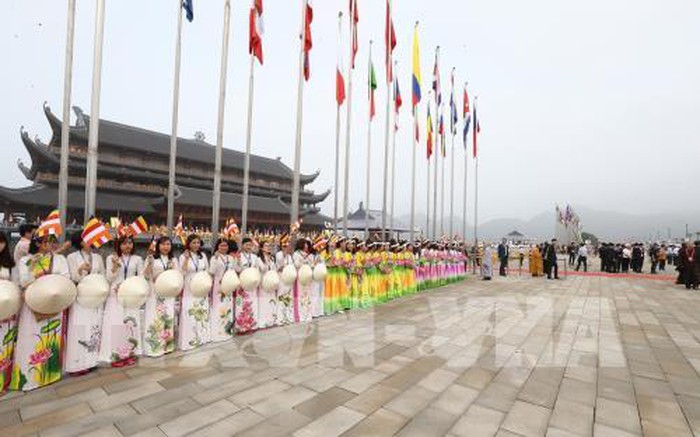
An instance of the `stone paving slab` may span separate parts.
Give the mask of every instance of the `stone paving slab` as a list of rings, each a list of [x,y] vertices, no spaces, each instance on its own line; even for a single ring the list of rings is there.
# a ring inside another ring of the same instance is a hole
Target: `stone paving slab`
[[[126,369],[101,368],[84,377],[67,379],[45,389],[27,393],[8,393],[0,398],[0,436],[182,436],[186,435],[301,436],[529,436],[700,436],[700,295],[674,286],[671,282],[631,277],[576,276],[558,282],[520,277],[481,282],[476,279],[401,299],[379,307],[322,318],[309,325],[271,329],[186,353],[179,352],[157,360],[141,359],[138,366]]]

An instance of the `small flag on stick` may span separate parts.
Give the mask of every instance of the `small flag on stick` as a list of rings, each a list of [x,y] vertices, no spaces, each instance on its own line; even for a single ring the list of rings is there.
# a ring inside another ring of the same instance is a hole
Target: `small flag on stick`
[[[94,248],[99,248],[105,244],[112,240],[112,236],[104,223],[98,219],[93,217],[87,222],[81,235],[83,241],[86,245],[96,247]]]
[[[44,221],[42,221],[39,227],[36,232],[37,237],[45,237],[51,235],[55,236],[59,236],[63,234],[63,229],[60,222],[60,215],[58,210],[54,210],[48,215]]]

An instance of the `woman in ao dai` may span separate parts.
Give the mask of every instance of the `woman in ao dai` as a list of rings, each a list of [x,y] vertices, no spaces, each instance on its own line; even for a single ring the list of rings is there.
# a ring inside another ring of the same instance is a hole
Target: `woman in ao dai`
[[[212,292],[212,299],[210,323],[211,335],[212,342],[219,342],[231,339],[233,332],[233,295],[224,295],[221,291],[221,281],[225,273],[235,269],[236,260],[233,256],[229,255],[230,247],[228,240],[224,239],[218,239],[214,247],[216,251],[211,258],[209,268],[209,272],[214,278],[214,284]]]
[[[155,282],[159,275],[168,270],[179,270],[178,260],[174,256],[172,242],[169,237],[163,236],[156,241],[154,249],[148,256],[145,262],[144,275],[150,284],[150,292],[145,307],[143,339],[144,343],[144,355],[151,357],[158,357],[173,352],[175,348],[175,297],[159,297],[155,291]]]
[[[288,285],[280,282],[277,292],[277,325],[286,325],[294,322],[294,284]],[[280,242],[281,249],[276,255],[276,265],[278,273],[281,275],[285,267],[289,265],[294,265],[293,254],[289,236],[285,234],[281,237]]]
[[[312,317],[312,292],[313,282],[307,286],[302,286],[297,275],[294,287],[294,316],[295,322],[299,322],[303,323],[311,321]],[[309,265],[313,270],[314,262],[314,258],[311,254],[311,242],[305,239],[302,239],[297,242],[295,251],[293,255],[294,264],[298,272],[303,265]]]
[[[259,296],[258,306],[259,310],[258,327],[259,329],[277,326],[277,309],[278,305],[277,290],[269,291],[264,290],[261,285],[258,290]],[[271,252],[271,246],[270,242],[266,241],[261,245],[261,252],[258,266],[262,276],[271,271],[276,271],[276,262]]]
[[[311,308],[312,318],[320,317],[324,315],[324,298],[325,282],[313,280],[311,287]],[[325,264],[324,253],[327,242],[326,238],[320,237],[314,242],[312,257],[313,269],[316,265]]]
[[[117,294],[120,286],[126,279],[143,274],[144,263],[141,257],[133,254],[134,242],[132,236],[121,236],[115,242],[115,253],[109,256],[106,263],[106,276],[110,286],[110,293],[105,305],[104,313],[102,339],[100,347],[99,362],[109,363],[114,367],[122,367],[126,365],[134,365],[136,357],[142,354],[141,310],[137,308],[127,308],[118,301]]]
[[[16,315],[0,321],[0,395],[8,389],[12,373],[13,359],[14,351],[17,335],[17,322],[18,316]],[[19,284],[19,272],[10,250],[7,236],[4,232],[0,232],[0,280],[10,281],[16,284]]]
[[[198,272],[208,271],[209,266],[206,256],[201,253],[201,240],[199,236],[192,234],[186,239],[185,252],[181,255],[179,260],[180,268],[184,276],[184,288],[179,319],[178,346],[181,350],[191,350],[211,341],[210,326],[210,306],[208,297],[199,298],[194,296],[191,291],[191,281]]]
[[[258,323],[259,312],[258,301],[258,292],[259,288],[252,290],[245,290],[241,287],[236,291],[235,308],[235,325],[236,333],[243,334],[253,332],[259,328]],[[237,271],[240,273],[248,268],[258,268],[260,262],[259,258],[253,251],[253,243],[251,239],[246,237],[242,241],[242,250],[240,254]]]
[[[60,380],[62,376],[62,364],[64,349],[64,335],[65,311],[52,315],[36,314],[24,303],[19,318],[17,340],[14,357],[14,365],[11,385],[11,389],[28,391],[51,384]],[[22,259],[19,266],[20,284],[24,290],[41,277],[47,275],[60,275],[70,278],[67,261],[64,256],[52,252],[52,246],[55,236],[47,236],[39,239],[34,239],[30,245],[29,254]]]
[[[76,300],[68,312],[66,347],[64,370],[71,374],[78,375],[89,371],[97,366],[101,341],[104,304],[94,308],[89,308],[82,305]],[[67,260],[71,278],[77,285],[82,279],[91,274],[104,275],[105,267],[101,256],[93,252],[92,248],[84,242],[80,233],[75,233],[72,239],[72,245],[77,250],[68,256]]]

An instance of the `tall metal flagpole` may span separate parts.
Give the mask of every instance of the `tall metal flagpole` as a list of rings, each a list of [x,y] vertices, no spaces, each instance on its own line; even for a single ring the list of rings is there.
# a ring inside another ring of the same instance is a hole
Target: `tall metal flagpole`
[[[455,140],[455,134],[456,133],[452,132],[451,149],[451,157],[450,161],[451,167],[450,190],[450,202],[449,225],[449,237],[450,239],[454,238],[453,220],[454,214],[454,170],[455,152],[455,148],[454,144]]]
[[[394,131],[392,136],[391,169],[391,192],[390,215],[390,228],[392,235],[395,231],[394,222],[394,217],[395,211],[394,207],[395,203],[395,172],[396,156],[396,152],[397,122],[397,118],[398,116],[395,111],[394,118]],[[396,67],[398,63],[394,62],[394,76],[396,73]],[[396,95],[392,98],[396,99]]]
[[[438,181],[438,167],[439,153],[434,153],[435,158],[434,165],[434,175],[433,198],[433,209],[432,236],[433,240],[438,240],[437,231],[437,209],[438,187],[437,189]],[[438,102],[440,91],[441,90],[437,89],[435,90],[436,108],[435,112],[436,116],[435,123],[436,127],[439,127],[439,123],[441,106]],[[439,55],[440,47],[436,46],[436,65],[439,65]],[[435,149],[438,147],[439,129],[435,129],[436,136]]]
[[[242,232],[245,236],[248,231],[248,216],[249,196],[250,174],[250,161],[252,132],[253,114],[254,84],[255,58],[254,54],[250,53],[250,60],[249,86],[248,105],[248,112],[246,142],[246,151],[244,161],[244,180],[242,204],[242,216],[241,220],[242,228]]]
[[[105,0],[97,0],[94,42],[92,93],[87,159],[86,192],[84,219],[84,224],[95,214],[98,155],[99,134],[100,100],[102,64],[102,54],[104,35]]]
[[[430,169],[431,161],[429,156],[427,162],[427,190],[426,223],[426,238],[429,239],[431,238],[431,211],[430,198],[431,190],[430,186],[431,184]],[[430,97],[431,93],[430,91],[426,103],[428,110],[430,109]],[[428,132],[426,128],[426,135],[432,135],[432,133]]]
[[[226,90],[230,25],[230,11],[231,9],[230,0],[225,0],[224,11],[224,23],[222,47],[221,69],[220,74],[220,90],[218,110],[217,133],[217,141],[215,155],[215,162],[214,185],[212,208],[212,223],[211,228],[213,242],[218,238],[218,233],[220,221],[220,210],[221,190],[223,143],[223,135],[224,131]]]
[[[478,246],[478,196],[479,192],[478,185],[478,150],[477,153],[474,157],[475,161],[475,177],[474,208],[474,249],[476,255]],[[474,115],[472,115],[472,120],[473,124],[472,129],[476,129],[478,128],[478,120],[475,119]],[[472,110],[472,114],[474,114],[476,109],[476,102],[478,98],[476,95],[474,101],[474,106]],[[474,139],[476,139],[477,131],[475,130],[474,133]],[[476,262],[475,264],[474,270],[476,270]]]
[[[468,164],[468,135],[465,135],[464,140],[465,157],[464,160],[464,177],[463,200],[463,232],[462,239],[465,243],[467,240],[467,199],[467,190],[468,186],[467,182]],[[468,84],[465,81],[465,91]]]
[[[343,219],[343,234],[346,238],[348,235],[349,179],[350,157],[352,110],[352,75],[354,59],[353,58],[353,47],[355,23],[354,17],[355,15],[355,0],[350,1],[350,11],[349,20],[350,24],[349,41],[350,53],[347,71],[348,88],[347,97],[347,112],[346,133],[345,156],[344,181]]]
[[[387,211],[388,181],[389,161],[390,125],[390,117],[391,89],[392,81],[389,80],[389,76],[387,71],[387,87],[386,106],[385,129],[384,166],[383,200],[382,205],[382,240],[388,240],[386,232],[387,230],[387,219],[386,221]],[[392,20],[392,0],[388,0],[387,4],[389,19],[388,28],[386,29],[387,35],[386,42],[387,46],[386,48],[388,57],[386,61],[388,69],[392,64],[391,32]]]
[[[68,168],[69,160],[70,110],[72,86],[72,77],[75,17],[75,0],[68,0],[67,22],[66,53],[64,76],[64,91],[63,110],[61,134],[61,150],[59,180],[59,197],[58,202],[61,225],[65,230],[67,222],[68,177]]]
[[[412,164],[411,205],[410,228],[410,241],[415,242],[415,207],[416,175],[416,159],[418,144],[418,140],[413,132],[411,135],[413,144],[412,151]],[[413,130],[417,129],[417,105],[412,107],[413,117]]]
[[[444,200],[445,188],[445,166],[446,156],[441,154],[441,180],[440,215],[440,235],[444,236],[445,232],[444,223],[444,208],[445,204]],[[441,136],[442,146],[443,150],[446,146],[445,141],[445,137],[444,132]]]
[[[302,0],[302,12],[300,45],[299,68],[298,96],[297,107],[297,116],[296,139],[294,165],[293,188],[291,206],[291,225],[297,223],[299,219],[299,201],[300,179],[301,146],[302,136],[303,110],[304,74],[304,47],[306,11],[308,0]]]
[[[365,208],[365,239],[368,240],[370,236],[369,223],[370,196],[371,170],[371,155],[372,133],[372,125],[371,102],[370,103],[370,115],[368,118],[368,131],[367,154],[367,162],[366,191],[365,199],[366,203]],[[369,46],[369,66],[368,70],[369,76],[369,91],[371,96],[372,90],[372,49],[373,41],[370,39]]]
[[[176,41],[175,62],[174,74],[173,97],[172,119],[170,147],[169,172],[168,197],[167,210],[167,228],[172,234],[174,226],[174,211],[176,176],[177,141],[178,135],[179,107],[180,78],[181,62],[181,37],[183,21],[183,9],[181,0],[174,0],[178,8],[178,25]]]
[[[340,136],[341,122],[340,118],[341,112],[341,104],[337,103],[336,120],[336,139],[335,162],[335,174],[334,197],[334,231],[337,235],[339,216],[338,218],[339,193],[338,189],[339,185],[340,147]],[[342,49],[342,20],[343,14],[340,10],[338,17],[338,42],[339,60]],[[340,74],[342,74],[340,61],[337,66]]]

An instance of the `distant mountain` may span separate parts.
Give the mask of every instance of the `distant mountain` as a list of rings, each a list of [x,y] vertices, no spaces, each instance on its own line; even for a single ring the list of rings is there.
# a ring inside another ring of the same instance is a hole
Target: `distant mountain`
[[[600,211],[585,207],[573,206],[583,225],[583,230],[593,234],[603,240],[617,241],[622,240],[665,240],[685,237],[686,223],[693,238],[696,232],[700,232],[700,212],[666,212],[642,215],[638,215],[609,211]],[[554,234],[555,226],[555,218],[554,211],[541,213],[527,220],[512,218],[505,218],[490,220],[479,225],[478,229],[479,239],[498,239],[512,231],[516,230],[532,238],[543,239],[551,238]],[[453,231],[461,234],[463,226],[462,217],[454,217],[453,222]],[[424,230],[426,223],[426,216],[419,213],[416,217],[416,225]],[[467,239],[473,239],[473,223],[467,223]],[[410,222],[410,216],[406,215],[399,218],[406,223]],[[446,234],[450,226],[445,223]]]

